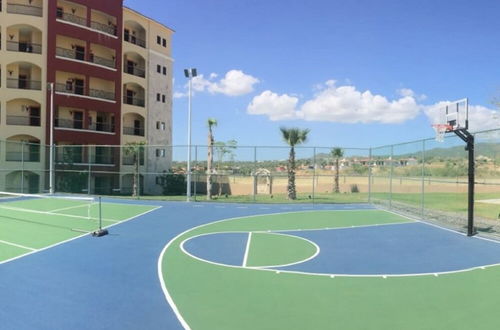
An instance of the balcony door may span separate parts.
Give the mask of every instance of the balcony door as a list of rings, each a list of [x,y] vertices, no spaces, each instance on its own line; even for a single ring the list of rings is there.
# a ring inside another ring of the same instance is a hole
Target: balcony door
[[[132,75],[134,74],[134,70],[135,64],[133,61],[127,60],[127,72],[128,74],[132,74]]]
[[[27,75],[24,75],[20,74],[18,80],[18,88],[21,89],[27,89],[28,87],[28,79]]]
[[[74,79],[75,90],[75,94],[84,95],[84,80],[80,79]]]
[[[134,104],[133,100],[134,102],[134,91],[130,90],[126,90],[126,104],[132,105]]]
[[[139,120],[134,120],[134,135],[138,136],[142,136],[141,131],[141,121]]]
[[[85,59],[85,47],[80,46],[76,45],[75,48],[75,59],[82,61],[86,60]]]
[[[83,112],[78,111],[74,111],[73,114],[73,128],[76,129],[82,129],[83,127]]]
[[[30,115],[29,120],[30,126],[40,126],[40,107],[35,107],[31,106],[30,109]]]

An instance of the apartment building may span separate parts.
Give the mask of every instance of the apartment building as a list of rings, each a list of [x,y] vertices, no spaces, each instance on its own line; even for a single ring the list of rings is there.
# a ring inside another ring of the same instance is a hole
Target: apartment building
[[[50,110],[52,97],[54,113],[54,142],[57,146],[55,154],[56,169],[60,169],[56,178],[56,186],[66,179],[73,183],[71,192],[86,193],[126,193],[131,187],[133,165],[123,148],[115,147],[132,142],[141,142],[150,146],[140,159],[142,172],[151,174],[142,179],[147,189],[146,193],[161,193],[161,186],[157,177],[170,167],[171,155],[165,146],[171,144],[172,126],[172,73],[171,42],[173,30],[128,8],[124,8],[121,0],[0,0],[0,140],[7,141],[0,149],[0,189],[29,192],[48,190],[48,148],[42,146],[50,144]],[[89,172],[85,181],[64,174],[64,170],[73,173]]]

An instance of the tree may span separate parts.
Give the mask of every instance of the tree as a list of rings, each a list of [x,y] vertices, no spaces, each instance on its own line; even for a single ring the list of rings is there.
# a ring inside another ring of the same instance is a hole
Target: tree
[[[233,150],[237,149],[237,140],[230,140],[226,142],[218,141],[214,143],[217,160],[217,170],[219,171],[221,170],[221,166],[227,154],[232,161],[234,158],[234,154]],[[218,196],[222,195],[222,179],[221,175],[217,175],[218,183]]]
[[[335,160],[335,174],[334,187],[334,191],[335,193],[339,193],[340,192],[339,187],[339,162],[340,158],[344,156],[344,153],[342,149],[340,148],[333,148],[331,151],[332,158],[333,156]]]
[[[212,128],[217,126],[217,120],[213,118],[209,118],[207,121],[208,128],[207,155],[207,171],[206,180],[207,196],[207,200],[211,200],[212,182],[212,175],[213,151],[214,139],[213,132]]]
[[[291,147],[290,150],[287,169],[288,179],[288,188],[287,186],[288,194],[288,199],[296,200],[295,172],[296,167],[295,160],[295,146],[302,143],[306,142],[307,136],[310,131],[309,129],[302,130],[298,128],[289,128],[281,127],[280,129],[283,138],[286,143]]]
[[[139,177],[139,167],[140,161],[144,156],[144,148],[145,142],[130,142],[125,145],[124,152],[125,156],[131,156],[133,160],[134,169],[133,180],[132,197],[136,197],[139,196],[139,183],[138,185]]]

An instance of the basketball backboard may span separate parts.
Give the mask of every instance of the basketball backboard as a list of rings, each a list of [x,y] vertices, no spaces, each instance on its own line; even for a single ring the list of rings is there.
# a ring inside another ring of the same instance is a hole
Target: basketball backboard
[[[465,98],[457,101],[443,103],[438,109],[439,115],[437,124],[441,124],[449,126],[447,130],[449,132],[454,131],[460,129],[468,129],[468,100],[469,99]]]

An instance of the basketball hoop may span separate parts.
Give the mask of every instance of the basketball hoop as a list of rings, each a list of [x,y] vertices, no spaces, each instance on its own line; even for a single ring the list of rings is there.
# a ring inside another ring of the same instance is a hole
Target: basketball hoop
[[[443,142],[444,140],[445,133],[451,131],[453,128],[454,127],[448,124],[434,124],[432,125],[436,133],[436,138],[435,138],[437,142]]]

